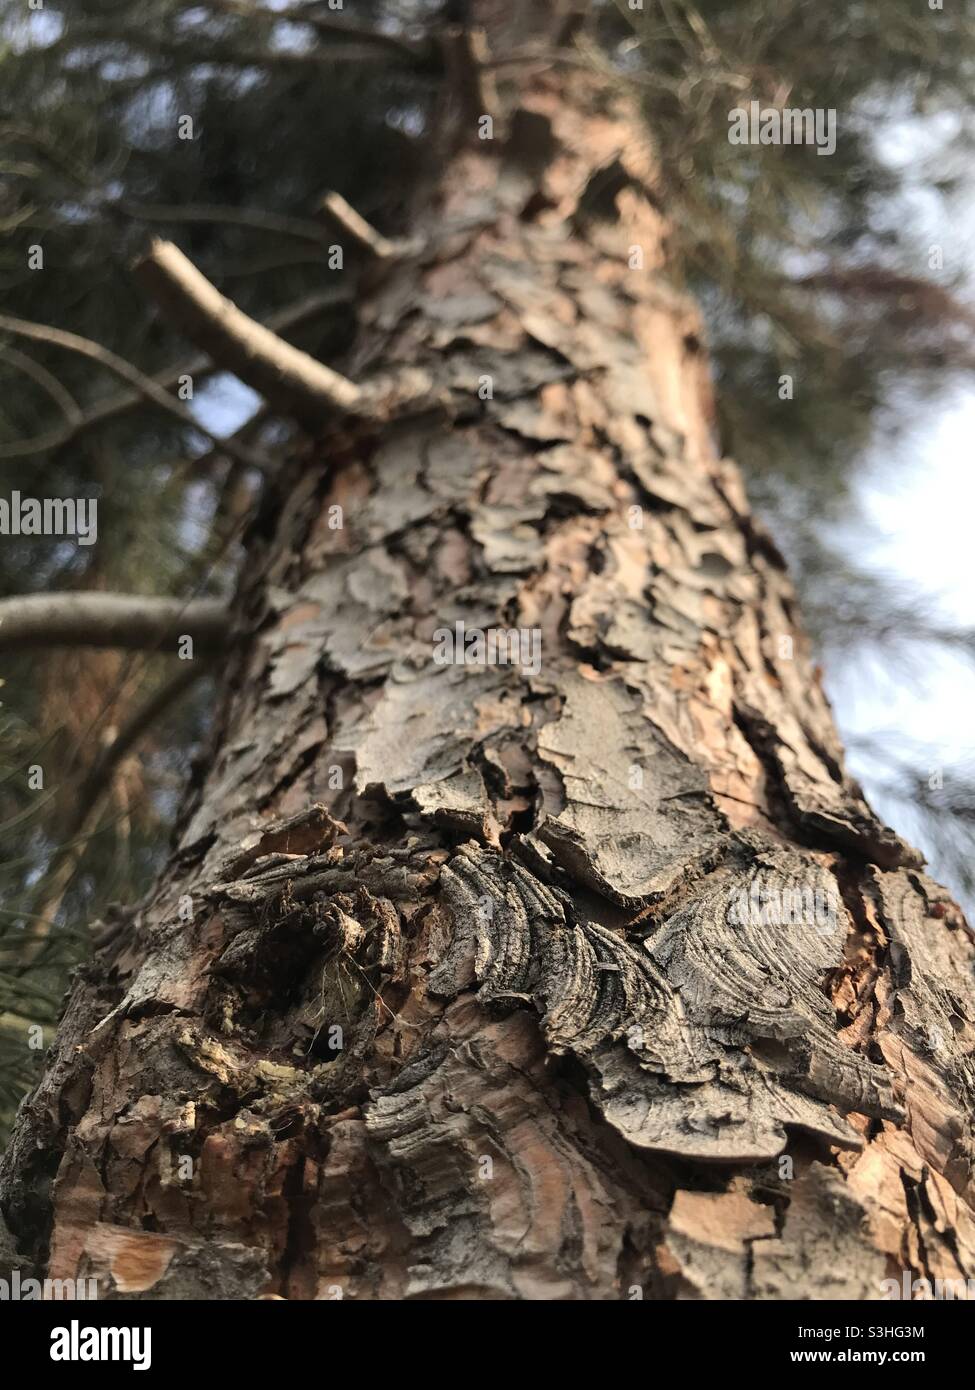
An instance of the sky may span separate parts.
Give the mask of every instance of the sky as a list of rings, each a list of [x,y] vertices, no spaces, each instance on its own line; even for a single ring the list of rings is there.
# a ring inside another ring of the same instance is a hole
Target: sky
[[[859,480],[857,491],[865,525],[850,527],[849,538],[864,566],[890,575],[907,587],[921,611],[931,611],[953,624],[975,628],[975,581],[972,576],[975,501],[975,390],[968,388],[935,407],[920,402],[916,421],[892,449],[870,459]],[[945,784],[975,763],[975,666],[962,656],[929,647],[893,650],[826,666],[825,678],[841,735],[848,744],[848,763],[878,811],[899,831],[930,855],[924,826],[904,803],[883,796],[875,763],[855,746],[859,736],[879,738],[908,755],[917,748],[919,766],[933,775],[939,768]]]
[[[858,514],[844,536],[862,567],[886,574],[924,611],[952,626],[975,629],[975,581],[972,576],[972,527],[975,504],[975,387],[968,383],[930,399],[920,396],[911,401],[907,421],[894,442],[879,441],[860,468],[855,494]],[[943,776],[946,792],[967,766],[970,781],[975,781],[975,664],[961,654],[894,640],[886,650],[825,665],[825,679],[841,734],[848,745],[847,766],[861,780],[871,802],[894,828],[928,854],[937,877],[937,857],[928,843],[929,829],[907,803],[884,796],[877,766],[856,744],[867,736],[915,758],[919,769]],[[878,146],[885,160],[906,177],[901,206],[893,207],[891,216],[916,230],[920,246],[940,245],[944,260],[943,277],[948,284],[960,276],[969,302],[975,282],[975,183],[964,166],[960,191],[948,202],[931,191],[934,178],[959,169],[947,152],[961,128],[959,116],[944,113],[894,120],[877,131]]]

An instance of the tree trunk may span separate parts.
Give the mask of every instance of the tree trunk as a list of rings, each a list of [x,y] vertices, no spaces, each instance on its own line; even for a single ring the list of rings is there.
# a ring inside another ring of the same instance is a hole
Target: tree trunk
[[[780,555],[748,508],[737,468],[714,451],[708,370],[697,311],[666,284],[652,161],[627,104],[585,70],[528,70],[503,126],[453,157],[414,229],[425,249],[368,274],[354,378],[423,367],[435,381],[435,406],[386,426],[347,420],[285,462],[253,528],[236,606],[239,632],[211,750],[179,824],[175,852],[152,898],[75,980],[43,1083],[24,1105],[3,1170],[3,1209],[14,1239],[52,1278],[98,1276],[101,1296],[535,1299],[883,1297],[886,1277],[972,1277],[972,941],[959,911],[920,868],[921,858],[876,819],[849,775]],[[541,640],[506,665],[446,637],[460,622],[471,635],[524,628]]]

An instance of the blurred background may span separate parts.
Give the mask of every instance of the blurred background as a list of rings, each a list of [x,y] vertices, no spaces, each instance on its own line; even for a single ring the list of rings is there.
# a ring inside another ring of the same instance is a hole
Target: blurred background
[[[792,565],[854,772],[882,816],[919,846],[969,912],[975,900],[975,603],[970,568],[975,422],[975,189],[970,158],[975,17],[970,4],[916,0],[826,7],[812,0],[594,0],[565,6],[571,55],[641,102],[672,227],[669,273],[704,305],[720,394],[720,445],[745,467],[752,498]],[[232,433],[273,453],[288,434],[234,378],[210,373],[152,313],[126,269],[150,229],[172,238],[243,308],[326,362],[340,359],[354,328],[348,293],[326,264],[330,235],[314,213],[324,191],[334,187],[387,235],[405,227],[411,202],[435,174],[435,131],[442,118],[440,32],[464,7],[416,0],[200,0],[0,0],[0,363],[0,493],[99,499],[99,542],[85,549],[55,538],[0,538],[0,596],[78,588],[189,596],[230,594],[260,479],[214,447],[212,436]],[[213,687],[205,671],[192,681],[161,655],[65,649],[5,654],[0,729],[0,1133],[44,1054],[22,1044],[27,1022],[51,1028],[70,968],[86,956],[91,924],[138,900],[165,854],[174,813],[206,734]],[[837,151],[729,144],[728,113],[749,102],[837,110]],[[150,407],[92,358],[22,329],[24,323],[72,331],[175,389],[190,374],[195,430]],[[43,766],[44,787],[28,788],[27,768]],[[792,399],[781,399],[782,376],[793,378]]]

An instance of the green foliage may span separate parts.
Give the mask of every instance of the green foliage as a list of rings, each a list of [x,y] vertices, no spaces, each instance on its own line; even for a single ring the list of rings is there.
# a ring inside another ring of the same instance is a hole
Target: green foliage
[[[954,293],[961,283],[962,238],[952,231],[952,199],[973,147],[968,101],[975,69],[975,29],[971,4],[933,10],[915,0],[892,0],[883,6],[826,7],[799,0],[769,6],[766,0],[663,0],[636,12],[621,1],[600,7],[602,38],[642,101],[661,168],[662,202],[673,224],[672,263],[705,303],[720,382],[723,433],[728,450],[756,475],[781,476],[844,497],[843,479],[870,436],[877,410],[906,400],[912,387],[942,389],[975,365],[975,315]],[[823,156],[814,145],[731,144],[729,114],[756,101],[760,106],[836,112],[835,152]],[[777,382],[784,372],[796,375],[796,398],[782,411]],[[924,235],[933,214],[941,234]]]

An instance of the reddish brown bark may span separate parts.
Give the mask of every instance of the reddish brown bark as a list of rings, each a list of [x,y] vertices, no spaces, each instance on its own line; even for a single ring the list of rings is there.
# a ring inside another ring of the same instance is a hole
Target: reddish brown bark
[[[103,951],[75,983],[45,1081],[24,1108],[3,1172],[3,1205],[14,1236],[57,1277],[98,1275],[104,1296],[434,1298],[881,1297],[888,1275],[975,1276],[972,1218],[972,945],[959,913],[894,833],[879,824],[849,776],[779,554],[749,510],[736,467],[714,453],[707,365],[697,311],[666,284],[651,161],[630,110],[586,72],[528,76],[497,139],[461,151],[414,229],[427,249],[372,276],[352,378],[419,367],[436,382],[436,407],[387,426],[347,422],[289,459],[251,534],[236,610],[239,633],[210,757],[186,808],[170,865],[127,939]],[[456,624],[540,631],[541,667],[436,665],[433,634]],[[752,884],[766,894],[755,912],[741,904]]]

